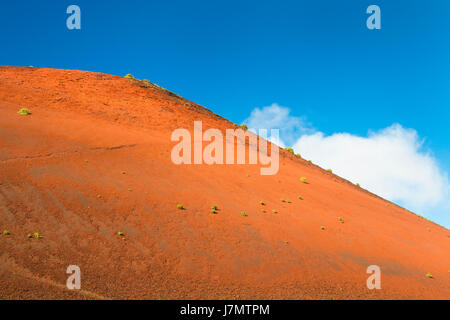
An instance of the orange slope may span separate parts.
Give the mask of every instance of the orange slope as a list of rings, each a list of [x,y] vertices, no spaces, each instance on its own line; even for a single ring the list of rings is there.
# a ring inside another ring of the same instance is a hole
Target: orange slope
[[[0,67],[0,231],[8,230],[10,235],[0,235],[0,299],[68,298],[83,299],[122,298],[179,299],[450,299],[450,231],[382,199],[285,151],[281,151],[279,173],[273,176],[261,176],[258,165],[176,165],[171,162],[171,133],[176,127],[192,129],[194,120],[202,120],[204,128],[235,128],[234,124],[197,105],[154,85],[110,75],[78,71],[7,67]],[[79,265],[82,272],[82,291],[70,291],[65,287],[68,265]],[[377,264],[381,269],[381,290],[368,290],[366,267]],[[30,109],[33,115],[23,116],[16,113],[22,106]],[[41,239],[28,238],[26,234],[39,232]],[[218,205],[218,214],[210,214],[211,205]],[[299,177],[307,177],[308,184],[300,183]],[[183,204],[186,210],[177,210],[177,204]]]

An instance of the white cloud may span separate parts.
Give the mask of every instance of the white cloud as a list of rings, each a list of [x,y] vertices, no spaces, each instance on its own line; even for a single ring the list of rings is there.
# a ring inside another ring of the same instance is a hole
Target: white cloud
[[[336,133],[326,137],[322,132],[313,132],[309,127],[303,128],[304,119],[290,116],[289,109],[274,105],[261,109],[255,109],[246,121],[253,128],[266,128],[287,127],[287,130],[280,130],[281,140],[291,142],[296,153],[300,153],[303,157],[326,169],[331,168],[336,174],[362,186],[374,193],[387,199],[398,203],[413,211],[426,216],[431,216],[448,227],[450,223],[450,217],[447,212],[450,207],[449,196],[449,182],[447,173],[440,169],[438,163],[431,153],[424,150],[423,143],[416,131],[412,129],[407,129],[398,124],[394,124],[387,128],[374,132],[369,132],[367,136],[358,136],[347,133]]]
[[[292,145],[296,140],[296,138],[303,134],[313,132],[312,128],[306,123],[305,118],[292,116],[291,117],[289,108],[282,107],[275,103],[271,105],[261,108],[255,108],[251,113],[249,117],[243,121],[248,127],[250,131],[257,133],[257,129],[267,129],[270,133],[270,129],[280,129],[280,139],[275,142],[273,138],[269,137],[270,140],[278,144],[279,146],[284,147],[287,145]]]

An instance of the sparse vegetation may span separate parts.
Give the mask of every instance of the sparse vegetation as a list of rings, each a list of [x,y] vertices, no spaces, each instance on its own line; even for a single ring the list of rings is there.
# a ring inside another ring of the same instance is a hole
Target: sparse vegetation
[[[277,210],[272,210],[273,213],[277,213]]]
[[[130,192],[133,190],[130,188],[126,189]]]
[[[262,201],[260,201],[261,206],[262,205],[264,205],[266,204]]]
[[[241,216],[245,217],[249,216],[245,213],[247,212],[242,211],[241,214]]]
[[[328,172],[331,173],[333,172],[332,169],[327,169]]]
[[[338,217],[338,221],[341,221],[339,222],[344,223],[344,221],[342,217]]]
[[[33,237],[31,233],[28,233],[27,235],[27,239],[28,237],[29,239]]]
[[[427,273],[426,276],[428,278],[433,278],[433,275],[431,273]]]
[[[120,231],[116,233],[118,234],[118,235],[122,237],[124,236],[124,233]]]
[[[355,186],[360,187],[360,184],[358,183],[355,184],[357,185]]]
[[[310,160],[307,161],[312,164],[312,161]]]
[[[134,79],[133,75],[129,74],[128,73],[125,77],[125,78],[130,79]]]
[[[3,233],[3,235],[10,235],[10,232],[8,230],[4,230]]]
[[[178,204],[177,207],[179,210],[183,210],[184,208],[185,207],[181,204]]]
[[[25,108],[21,108],[17,113],[23,115],[30,115],[31,113],[29,109]]]
[[[213,210],[217,210],[219,208],[215,205],[214,205],[210,208]]]
[[[286,200],[287,203],[291,203],[291,201],[290,200]]]
[[[217,213],[216,209],[211,209],[211,211],[209,211],[213,214],[216,214]]]
[[[292,147],[288,147],[286,148],[285,149],[285,150],[293,154],[294,154],[294,151]]]
[[[97,197],[97,198],[101,199],[99,198],[102,198],[102,195],[98,194]]]
[[[34,238],[39,239],[43,237],[37,232],[36,232],[33,234]]]
[[[306,183],[307,181],[308,180],[304,177],[301,177],[300,180],[302,183]]]
[[[301,158],[301,154],[297,153],[296,156],[300,158]]]
[[[283,199],[280,199],[281,202],[285,202],[285,199],[281,198]]]
[[[121,174],[124,175],[126,174],[126,171],[121,171]]]
[[[247,132],[248,128],[246,124],[242,124],[241,127],[245,132],[246,130]]]
[[[299,195],[298,198],[299,200],[303,200],[302,196]]]
[[[321,230],[325,230],[325,227],[323,226],[320,227]]]
[[[262,213],[266,213],[266,210],[262,209],[261,211]]]

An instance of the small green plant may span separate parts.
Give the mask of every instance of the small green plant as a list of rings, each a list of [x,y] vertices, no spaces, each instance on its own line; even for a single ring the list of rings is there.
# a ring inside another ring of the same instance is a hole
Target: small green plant
[[[338,221],[341,221],[339,222],[344,223],[344,221],[342,217],[338,217]]]
[[[241,127],[245,132],[246,130],[247,132],[248,128],[246,124],[242,124]]]
[[[355,186],[360,187],[360,184],[358,183],[355,184],[357,185]]]
[[[217,210],[218,209],[216,205],[214,205],[210,208],[213,210]]]
[[[431,273],[427,273],[426,276],[428,278],[433,278],[433,275]]]
[[[289,244],[289,242],[287,241],[285,241],[285,244]]]
[[[148,85],[150,84],[150,81],[146,79],[144,79],[143,82]]]
[[[301,177],[300,180],[302,183],[306,183],[307,181],[308,180],[304,177]]]
[[[326,170],[330,173],[334,172],[331,170],[333,169],[331,169]]]
[[[118,235],[122,237],[124,236],[124,233],[120,231],[116,233],[118,234]]]
[[[325,230],[325,227],[323,226],[320,227],[321,230]]]
[[[312,160],[308,160],[308,162],[312,164]]]
[[[97,197],[97,198],[101,199],[99,198],[102,198],[102,195],[98,194]]]
[[[126,174],[126,171],[121,171],[121,174],[124,175]]]
[[[302,196],[299,195],[298,198],[299,200],[303,200]]]
[[[133,190],[130,188],[126,189],[130,192]]]
[[[241,216],[245,217],[249,216],[245,213],[247,212],[242,211],[241,214]]]
[[[273,213],[277,213],[277,210],[272,210]]]
[[[294,151],[292,147],[288,147],[286,148],[285,149],[285,150],[293,154],[294,154]]]
[[[283,199],[280,199],[281,202],[285,202],[286,200],[282,198]]]
[[[129,74],[128,73],[125,77],[125,78],[130,79],[134,79],[133,75]]]
[[[301,154],[297,153],[296,156],[300,158],[301,158]]]
[[[23,115],[30,115],[31,113],[29,109],[25,108],[21,108],[17,113]]]
[[[287,203],[291,203],[291,201],[290,200],[286,200]]]
[[[185,207],[181,204],[178,204],[177,207],[179,210],[183,210],[184,208]]]
[[[36,232],[33,234],[34,238],[39,239],[43,237],[37,232]]]
[[[266,204],[262,201],[260,201],[261,206],[262,205],[264,205]]]
[[[10,235],[10,232],[8,230],[4,230],[3,233],[3,235]]]
[[[266,210],[262,209],[261,211],[262,213],[266,213]]]
[[[27,235],[27,239],[28,237],[29,239],[33,237],[31,233],[28,233]]]
[[[213,214],[216,214],[217,213],[216,209],[211,209],[211,211],[209,211]]]

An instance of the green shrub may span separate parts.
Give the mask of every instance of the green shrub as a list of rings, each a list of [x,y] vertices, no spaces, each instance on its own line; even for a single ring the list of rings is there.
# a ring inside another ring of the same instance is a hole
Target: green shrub
[[[10,235],[10,232],[8,230],[4,230],[3,233],[3,235]]]
[[[214,205],[210,208],[213,210],[217,210],[218,209],[216,205]]]
[[[294,154],[294,151],[292,147],[288,147],[286,148],[285,149],[285,150],[293,154]]]
[[[333,172],[332,169],[328,169],[327,171],[331,173]]]
[[[306,183],[307,181],[308,180],[304,177],[301,177],[300,180],[302,183]]]
[[[273,213],[277,213],[277,210],[272,210]]]
[[[427,273],[426,276],[428,278],[433,278],[432,274],[431,273]]]
[[[30,232],[27,236],[27,238],[32,238],[33,237],[31,233]]]
[[[126,171],[121,171],[121,174],[125,175],[126,173]]]
[[[321,230],[325,230],[325,227],[323,226],[320,227]]]
[[[357,185],[355,186],[360,187],[360,184],[358,183],[355,184]]]
[[[25,108],[21,108],[17,113],[23,115],[30,115],[31,113],[29,109]]]
[[[245,132],[246,130],[247,132],[248,128],[246,124],[242,124],[241,127]]]
[[[181,204],[178,204],[177,207],[179,210],[183,210],[184,208],[185,207]]]
[[[266,210],[262,209],[261,211],[262,213],[266,213]]]
[[[298,196],[299,201],[300,200],[303,200],[302,196]]]
[[[279,200],[282,202],[286,202],[285,201],[283,198]]]
[[[247,216],[246,212],[242,211],[241,213],[241,217],[242,216],[246,217]]]
[[[134,79],[133,75],[129,74],[128,73],[125,77],[125,78],[130,79]]]
[[[210,211],[212,214],[216,214],[218,212],[214,209],[210,209],[212,210]]]
[[[42,236],[37,232],[36,232],[32,235],[37,239],[42,238]]]
[[[291,203],[291,201],[290,200],[286,200],[287,203]]]
[[[262,205],[264,205],[266,204],[262,201],[260,201],[261,206]]]
[[[341,221],[339,222],[344,223],[344,221],[342,217],[338,217],[338,221]]]
[[[120,236],[124,236],[124,233],[120,231],[116,233]]]
[[[301,158],[301,154],[297,153],[296,156],[300,158]]]

